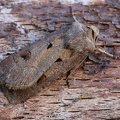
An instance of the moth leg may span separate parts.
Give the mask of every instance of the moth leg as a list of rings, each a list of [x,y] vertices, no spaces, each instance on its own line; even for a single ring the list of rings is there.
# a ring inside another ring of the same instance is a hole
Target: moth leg
[[[85,56],[83,59],[80,63],[75,66],[73,67],[75,68],[73,68],[68,71],[67,71],[65,79],[66,81],[66,83],[69,89],[70,86],[69,81],[68,82],[70,74],[74,71],[73,70],[79,69],[77,68],[80,67],[81,63],[82,65],[83,63],[87,57],[88,56],[87,52]]]
[[[70,74],[71,74],[71,70],[69,70],[66,74],[66,79],[65,77],[66,83],[66,84],[68,87],[68,89],[70,85],[69,84],[69,80],[68,82],[69,78]]]

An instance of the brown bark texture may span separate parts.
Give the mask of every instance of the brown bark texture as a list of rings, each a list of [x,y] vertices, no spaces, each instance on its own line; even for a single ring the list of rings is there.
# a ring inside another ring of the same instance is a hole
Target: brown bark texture
[[[57,56],[57,58],[52,65],[54,65],[48,69],[41,77],[36,74],[38,80],[33,86],[29,87],[28,83],[32,83],[26,81],[25,85],[28,85],[23,87],[17,86],[16,84],[20,85],[19,82],[12,86],[15,82],[11,80],[3,87],[4,81],[1,81],[2,86],[1,87],[8,98],[13,103],[16,101],[21,102],[23,97],[29,98],[30,95],[35,95],[29,99],[25,102],[20,104],[14,105],[8,105],[7,101],[2,92],[0,92],[0,119],[21,119],[26,120],[32,119],[36,120],[43,119],[47,120],[51,119],[76,120],[119,120],[120,118],[120,61],[109,57],[96,51],[96,54],[90,54],[83,64],[79,67],[78,63],[75,69],[70,72],[68,68],[67,78],[67,83],[65,79],[66,78],[65,74],[63,79],[58,78],[61,69],[64,74],[64,68],[67,68],[71,63],[66,64],[65,60],[66,61],[71,58],[71,62],[74,61],[81,63],[80,59],[85,59],[80,57],[84,55],[79,53],[72,54],[70,49],[67,49],[64,54]],[[103,3],[101,3],[90,5],[81,5],[80,3],[69,5],[64,5],[60,3],[56,2],[48,2],[40,4],[35,1],[31,3],[17,3],[13,5],[14,1],[9,2],[6,0],[2,0],[0,3],[1,7],[0,18],[0,62],[1,60],[0,66],[6,69],[3,74],[7,74],[10,69],[17,64],[20,68],[24,67],[25,63],[32,59],[30,63],[32,66],[35,61],[34,58],[37,57],[36,52],[41,54],[39,47],[43,46],[44,55],[44,48],[50,50],[56,43],[54,38],[59,38],[64,31],[68,30],[74,21],[72,13],[80,23],[87,25],[93,25],[99,28],[100,34],[96,43],[96,46],[100,47],[106,51],[117,56],[120,56],[120,35],[119,37],[120,29],[120,20],[119,22],[120,15],[119,13],[120,9],[120,5],[119,1],[115,0],[107,0]],[[22,76],[24,72],[20,71],[19,75],[15,73],[18,71],[12,71],[13,77],[14,77],[21,75]],[[31,59],[31,54],[36,56],[35,57]],[[52,74],[52,70],[56,74],[54,75]],[[7,12],[3,11],[7,8]],[[71,53],[73,57],[70,58]],[[0,80],[3,79],[1,75]],[[15,98],[11,99],[14,95]],[[50,61],[47,58],[46,61]],[[48,79],[46,81],[46,75]],[[27,72],[31,71],[29,69]],[[15,89],[10,89],[13,87]],[[41,91],[38,93],[36,92]]]

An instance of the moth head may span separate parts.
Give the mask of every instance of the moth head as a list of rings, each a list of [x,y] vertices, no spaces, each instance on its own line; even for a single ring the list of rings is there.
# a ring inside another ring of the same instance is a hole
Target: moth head
[[[99,29],[97,27],[93,26],[87,26],[88,30],[88,37],[91,41],[95,43],[99,35]]]

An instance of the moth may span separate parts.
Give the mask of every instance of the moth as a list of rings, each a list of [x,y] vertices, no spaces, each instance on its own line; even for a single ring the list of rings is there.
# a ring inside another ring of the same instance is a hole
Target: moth
[[[93,26],[88,26],[78,22],[74,16],[75,23],[74,21],[71,26],[67,27],[48,36],[43,40],[38,41],[35,43],[25,48],[24,49],[13,54],[4,60],[0,63],[0,83],[3,89],[3,91],[5,95],[8,99],[10,103],[19,103],[24,101],[34,94],[38,91],[52,83],[52,82],[65,76],[69,74],[72,69],[73,69],[78,65],[82,64],[83,62],[89,54],[90,52],[94,52],[96,49],[105,53],[106,53],[106,52],[96,47],[95,43],[97,38],[99,34],[99,30],[97,27]],[[107,53],[109,56],[114,57],[112,55]]]

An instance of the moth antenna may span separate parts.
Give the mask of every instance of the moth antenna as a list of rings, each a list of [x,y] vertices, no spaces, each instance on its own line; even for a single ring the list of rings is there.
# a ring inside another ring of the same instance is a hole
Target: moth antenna
[[[76,23],[77,21],[79,23],[72,11],[72,7],[71,10],[71,12],[72,16]]]
[[[75,22],[79,22],[78,21],[74,15],[73,16],[73,20],[74,18]]]
[[[98,51],[107,55],[113,58],[115,57],[115,56],[109,53],[104,50],[103,50],[100,48],[95,49],[98,50]]]

